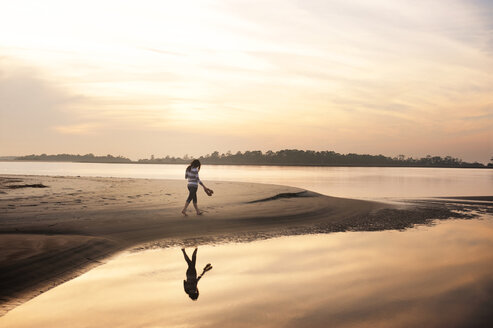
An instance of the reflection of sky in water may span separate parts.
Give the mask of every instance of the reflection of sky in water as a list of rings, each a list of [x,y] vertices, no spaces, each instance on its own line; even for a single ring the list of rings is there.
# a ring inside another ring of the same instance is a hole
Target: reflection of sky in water
[[[187,265],[179,248],[153,250],[121,254],[105,264],[18,307],[0,319],[0,327],[92,327],[116,326],[121,327],[248,327],[256,326],[279,327],[462,327],[484,325],[493,319],[493,217],[489,216],[482,220],[440,222],[434,227],[420,227],[406,231],[356,232],[287,237],[242,244],[228,244],[216,246],[199,246],[197,258],[197,273],[209,262],[214,268],[197,283],[200,295],[197,301],[193,301],[184,293],[183,282]],[[194,249],[187,248],[189,255]]]
[[[235,181],[265,183],[287,185],[306,189],[332,196],[354,198],[411,197],[467,196],[493,195],[493,171],[484,169],[425,168],[369,167],[287,167],[265,166],[234,166],[204,165],[201,170],[201,178],[205,181]],[[54,163],[32,162],[0,162],[0,174],[21,174],[119,177],[165,179],[183,179],[185,165],[106,164],[90,163]]]

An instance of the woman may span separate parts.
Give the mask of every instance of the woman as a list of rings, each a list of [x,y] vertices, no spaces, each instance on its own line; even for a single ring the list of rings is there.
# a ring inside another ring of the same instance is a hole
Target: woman
[[[210,196],[212,195],[213,191],[205,186],[199,178],[198,174],[201,166],[200,160],[193,160],[191,164],[186,168],[185,178],[188,179],[188,185],[189,195],[185,203],[185,205],[182,211],[183,215],[187,216],[186,212],[189,205],[192,200],[197,214],[198,215],[204,214],[199,209],[197,205],[197,195],[198,183],[203,187],[205,192]]]

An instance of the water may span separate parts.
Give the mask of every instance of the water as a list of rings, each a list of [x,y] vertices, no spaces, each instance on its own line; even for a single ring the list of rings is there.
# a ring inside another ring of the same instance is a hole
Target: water
[[[121,253],[104,264],[25,303],[0,318],[1,327],[181,327],[488,327],[493,320],[493,215],[483,213],[481,219],[444,221],[432,226],[422,226],[404,231],[354,232],[284,237],[241,244],[199,245],[197,263],[198,273],[209,262],[213,267],[198,283],[199,296],[197,301],[191,300],[183,290],[187,265],[179,248],[158,249]],[[319,167],[223,166],[206,166],[201,169],[201,178],[206,181],[217,180],[269,183],[295,186],[334,196],[357,198],[392,198],[493,195],[493,171],[478,169]],[[68,175],[168,179],[183,179],[184,165],[95,164],[77,163],[0,162],[0,174]]]
[[[191,327],[488,327],[493,319],[493,216],[484,216],[482,220],[458,221],[454,220],[442,222],[433,227],[423,226],[408,231],[356,232],[276,238],[248,243],[198,247],[196,268],[199,274],[208,262],[214,267],[198,282],[199,298],[194,302],[185,292],[183,282],[187,265],[179,248],[148,250],[135,253],[123,253],[107,263],[16,308],[0,319],[0,327],[12,327]],[[186,250],[191,257],[193,247]]]
[[[493,195],[493,170],[485,169],[423,168],[391,168],[369,167],[290,167],[268,166],[227,166],[203,165],[200,175],[202,180],[207,181],[216,180],[267,183],[293,186],[333,196],[355,198],[401,198]],[[185,165],[133,164],[116,164],[41,162],[0,162],[0,174],[10,174],[91,176],[166,179],[183,179]]]

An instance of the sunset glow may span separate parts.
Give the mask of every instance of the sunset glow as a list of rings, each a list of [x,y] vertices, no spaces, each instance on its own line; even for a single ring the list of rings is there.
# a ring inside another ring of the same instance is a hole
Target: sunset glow
[[[84,153],[119,154],[136,158],[171,155],[203,155],[213,151],[262,150],[292,148],[407,156],[450,155],[471,161],[488,162],[493,153],[493,6],[487,1],[444,0],[430,1],[240,1],[148,1],[128,2],[106,1],[3,1],[0,6],[0,155],[20,155],[34,153]]]

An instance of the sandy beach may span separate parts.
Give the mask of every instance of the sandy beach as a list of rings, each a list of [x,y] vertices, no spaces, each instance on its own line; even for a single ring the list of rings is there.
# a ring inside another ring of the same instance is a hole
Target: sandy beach
[[[276,236],[318,232],[353,231],[366,231],[409,228],[416,224],[427,224],[436,219],[444,219],[452,217],[470,217],[471,213],[459,213],[451,210],[460,208],[457,201],[436,201],[394,205],[368,201],[330,197],[297,188],[274,185],[228,182],[210,182],[206,184],[216,192],[210,198],[200,189],[199,204],[204,213],[201,217],[190,211],[188,217],[184,217],[180,212],[187,194],[186,182],[179,180],[31,176],[5,175],[0,178],[0,289],[1,315],[18,305],[53,287],[73,278],[102,263],[112,255],[127,249],[181,244],[188,245],[236,240],[251,240]]]

